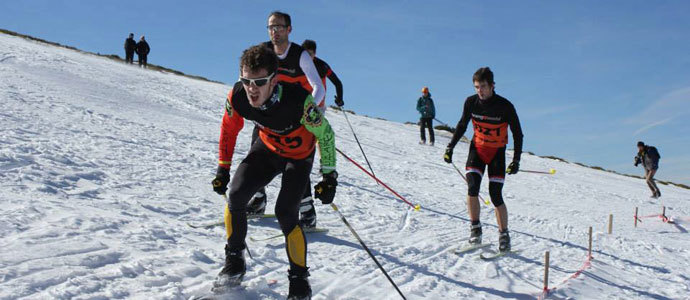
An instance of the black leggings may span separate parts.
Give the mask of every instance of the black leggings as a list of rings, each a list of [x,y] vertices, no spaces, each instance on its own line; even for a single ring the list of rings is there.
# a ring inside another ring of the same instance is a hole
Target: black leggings
[[[425,132],[425,127],[428,127],[429,134],[431,143],[434,143],[435,140],[433,126],[433,118],[421,118],[420,121],[420,136],[422,141],[426,141]]]
[[[489,192],[491,200],[495,207],[505,204],[502,197],[502,191],[505,175],[505,147],[496,149],[494,155],[488,163],[482,160],[473,141],[470,146],[470,148],[466,164],[468,187],[468,196],[478,196],[483,175],[485,169],[488,169],[489,181]]]
[[[282,174],[281,188],[276,201],[275,210],[276,217],[282,230],[286,237],[298,227],[300,200],[308,181],[313,162],[314,152],[306,158],[299,160],[284,158],[270,151],[260,139],[251,148],[247,156],[239,165],[233,177],[229,195],[228,205],[231,216],[231,227],[229,231],[228,244],[233,249],[243,249],[247,232],[247,215],[246,206],[251,197],[262,187],[266,185],[278,174]],[[301,237],[298,241],[300,249],[304,249],[305,256],[296,260],[306,263],[306,240],[300,230]],[[291,268],[301,268],[306,267],[295,265],[292,258],[290,260]],[[286,244],[286,251],[290,245]]]
[[[310,198],[308,202],[312,202],[309,204],[313,205],[313,199],[311,199],[312,196],[311,189],[311,183],[310,178],[308,178],[308,182],[305,188],[305,190],[301,198],[300,199]],[[259,138],[259,128],[258,126],[254,126],[251,143],[252,145],[256,143],[256,142]],[[266,185],[262,185],[258,191],[262,193],[262,194],[266,195],[265,186]]]

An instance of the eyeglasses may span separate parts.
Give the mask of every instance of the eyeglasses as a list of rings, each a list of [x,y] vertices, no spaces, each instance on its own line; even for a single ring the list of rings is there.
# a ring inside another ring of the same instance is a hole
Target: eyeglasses
[[[287,26],[285,25],[269,25],[265,27],[270,31],[277,32],[277,31],[281,31],[287,28]]]
[[[241,77],[239,78],[242,83],[243,84],[247,86],[253,84],[258,87],[264,86],[267,82],[268,83],[275,74],[276,73],[273,73],[269,75],[269,76],[261,78],[256,78],[252,79]]]

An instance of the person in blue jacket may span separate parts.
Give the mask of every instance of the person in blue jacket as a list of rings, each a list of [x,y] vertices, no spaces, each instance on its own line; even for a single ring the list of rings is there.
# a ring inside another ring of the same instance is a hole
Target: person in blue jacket
[[[420,135],[421,139],[420,144],[426,144],[425,127],[429,127],[428,128],[430,139],[430,145],[433,146],[435,141],[433,127],[433,120],[435,117],[435,107],[428,87],[423,87],[422,91],[423,95],[418,99],[417,104],[417,109],[420,114]]]

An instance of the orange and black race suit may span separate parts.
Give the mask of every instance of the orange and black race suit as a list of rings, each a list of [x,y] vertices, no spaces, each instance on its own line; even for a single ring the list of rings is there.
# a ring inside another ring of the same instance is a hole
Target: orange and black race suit
[[[311,155],[315,148],[315,143],[318,139],[321,158],[321,169],[324,174],[332,172],[335,168],[335,149],[334,134],[327,120],[320,111],[318,111],[311,95],[297,84],[278,84],[270,97],[262,107],[255,108],[250,105],[246,92],[240,82],[237,82],[228,96],[226,103],[226,110],[222,122],[219,149],[219,166],[230,168],[238,133],[242,128],[246,119],[254,122],[259,129],[259,137],[269,150],[280,156],[291,159],[304,159]]]
[[[324,102],[325,88],[320,80],[318,72],[309,54],[299,45],[291,42],[288,47],[287,52],[280,55],[278,55],[279,61],[277,77],[280,82],[293,83],[299,84],[313,96],[316,103],[320,105]],[[269,41],[263,44],[270,49],[274,49],[273,43]]]
[[[319,110],[308,92],[296,84],[279,83],[264,104],[259,107],[251,107],[242,83],[237,82],[227,97],[221,128],[219,148],[219,165],[223,168],[230,168],[237,137],[246,119],[254,122],[259,130],[259,140],[253,143],[246,156],[238,166],[232,181],[228,199],[224,211],[224,216],[228,245],[229,249],[240,250],[244,249],[247,230],[247,204],[254,193],[267,184],[277,175],[282,174],[281,187],[276,200],[275,213],[286,240],[285,246],[287,251],[291,270],[298,270],[306,272],[307,266],[306,254],[307,244],[298,219],[301,196],[305,190],[309,190],[309,175],[312,168],[316,140],[321,154],[321,170],[324,175],[335,171],[335,141],[334,134],[327,120]]]
[[[466,130],[470,119],[473,123],[474,131],[471,146],[476,148],[476,154],[484,164],[490,164],[495,157],[497,153],[504,153],[498,149],[504,149],[508,142],[508,128],[509,126],[513,136],[514,144],[514,152],[513,161],[519,161],[521,156],[523,140],[523,136],[518,116],[514,107],[511,102],[499,95],[495,94],[488,99],[482,100],[476,94],[467,98],[464,105],[462,116],[456,127],[455,132],[448,146],[449,148],[453,149]],[[471,167],[468,160],[468,169]]]

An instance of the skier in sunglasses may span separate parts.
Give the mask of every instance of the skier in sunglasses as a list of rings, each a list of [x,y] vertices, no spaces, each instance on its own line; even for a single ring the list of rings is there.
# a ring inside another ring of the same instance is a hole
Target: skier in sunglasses
[[[312,94],[315,103],[322,107],[324,106],[325,89],[312,59],[308,52],[298,44],[289,41],[289,35],[292,30],[290,15],[279,11],[274,11],[269,15],[267,29],[271,40],[262,44],[271,49],[277,54],[279,61],[279,66],[276,75],[279,82],[296,83]],[[301,196],[300,219],[300,223],[305,229],[309,230],[316,227],[316,213],[310,189]],[[258,215],[264,214],[267,198],[265,187],[261,187],[250,201],[248,205],[249,214]],[[256,142],[259,130],[255,127],[252,137],[252,145]]]
[[[310,189],[309,178],[317,142],[321,158],[321,171],[323,180],[315,186],[315,196],[327,205],[333,201],[337,184],[337,173],[335,169],[335,136],[327,120],[318,108],[311,94],[298,85],[280,83],[276,75],[278,71],[278,58],[273,51],[262,45],[257,45],[245,50],[241,58],[240,66],[241,72],[240,81],[236,83],[227,98],[221,129],[219,148],[219,163],[216,177],[212,182],[214,191],[225,196],[230,178],[230,167],[238,133],[242,129],[245,119],[252,121],[259,128],[259,137],[236,170],[230,186],[229,199],[224,211],[227,242],[225,247],[226,261],[214,284],[214,292],[224,292],[229,287],[239,285],[246,271],[243,253],[247,231],[247,205],[252,195],[278,175],[282,174],[281,188],[275,206],[275,213],[285,238],[289,265],[288,276],[290,283],[288,299],[311,299],[311,289],[307,279],[309,275],[306,260],[307,242],[298,218],[301,197],[306,189]]]

